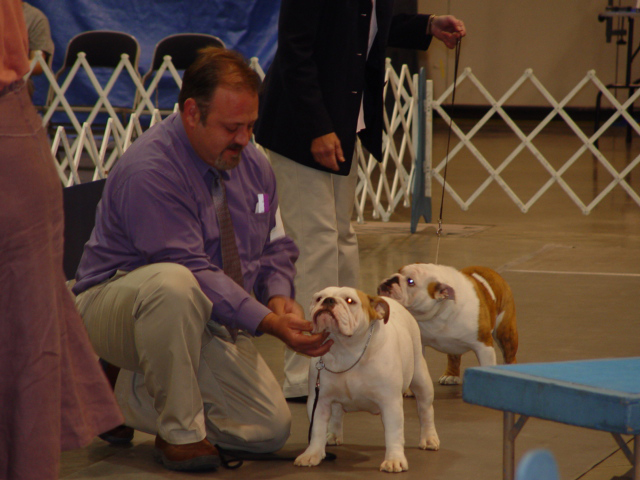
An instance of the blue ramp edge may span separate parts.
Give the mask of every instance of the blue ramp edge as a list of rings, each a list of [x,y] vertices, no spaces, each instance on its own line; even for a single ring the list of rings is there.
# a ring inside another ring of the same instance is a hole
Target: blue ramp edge
[[[640,435],[640,357],[631,358],[523,364],[468,368],[465,372],[463,383],[463,400],[470,403],[496,409],[558,422],[615,433]]]
[[[416,155],[414,169],[413,184],[411,190],[412,195],[411,208],[410,230],[411,234],[416,232],[420,217],[423,217],[426,223],[430,223],[432,210],[431,197],[425,194],[425,185],[424,164],[426,157],[426,116],[424,107],[426,102],[426,73],[424,68],[421,68],[419,73],[418,94],[418,129]]]

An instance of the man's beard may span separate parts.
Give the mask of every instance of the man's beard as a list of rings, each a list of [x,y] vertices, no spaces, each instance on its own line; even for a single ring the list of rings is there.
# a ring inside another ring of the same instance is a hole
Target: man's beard
[[[224,158],[224,154],[227,150],[231,149],[242,148],[241,146],[234,144],[225,149],[222,153],[214,162],[214,167],[218,170],[230,170],[238,166],[240,162],[241,158],[241,152],[236,155],[232,155],[226,159]]]

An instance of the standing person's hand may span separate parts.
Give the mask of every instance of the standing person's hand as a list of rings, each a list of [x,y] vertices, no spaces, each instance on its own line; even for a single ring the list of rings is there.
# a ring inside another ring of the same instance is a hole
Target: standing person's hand
[[[451,15],[437,15],[430,22],[430,29],[429,33],[440,40],[449,48],[454,48],[458,40],[466,35],[466,29],[462,21]]]
[[[312,139],[311,152],[316,162],[327,168],[337,171],[339,170],[338,163],[341,163],[345,161],[340,141],[336,134],[334,132]]]

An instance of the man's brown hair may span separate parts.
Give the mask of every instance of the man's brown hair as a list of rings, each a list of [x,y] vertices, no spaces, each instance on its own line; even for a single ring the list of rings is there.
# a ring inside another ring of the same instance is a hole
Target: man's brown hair
[[[245,89],[259,94],[261,86],[261,80],[259,76],[249,65],[241,54],[228,49],[209,46],[199,50],[196,60],[188,67],[183,76],[181,89],[178,99],[179,110],[183,112],[185,100],[193,97],[199,109],[202,123],[206,122],[210,101],[216,89],[221,86],[240,90]]]

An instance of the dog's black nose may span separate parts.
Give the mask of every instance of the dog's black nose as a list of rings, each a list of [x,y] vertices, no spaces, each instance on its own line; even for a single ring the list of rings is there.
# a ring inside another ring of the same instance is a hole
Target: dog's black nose
[[[327,297],[322,303],[322,305],[327,306],[334,306],[336,303],[335,299],[331,297]]]
[[[378,295],[381,295],[390,294],[392,285],[395,284],[399,284],[399,279],[397,275],[394,275],[394,276],[388,279],[381,284],[379,286],[377,290]]]
[[[394,275],[394,276],[390,278],[383,283],[383,285],[388,286],[390,286],[394,284],[399,284],[399,277],[396,275]]]

